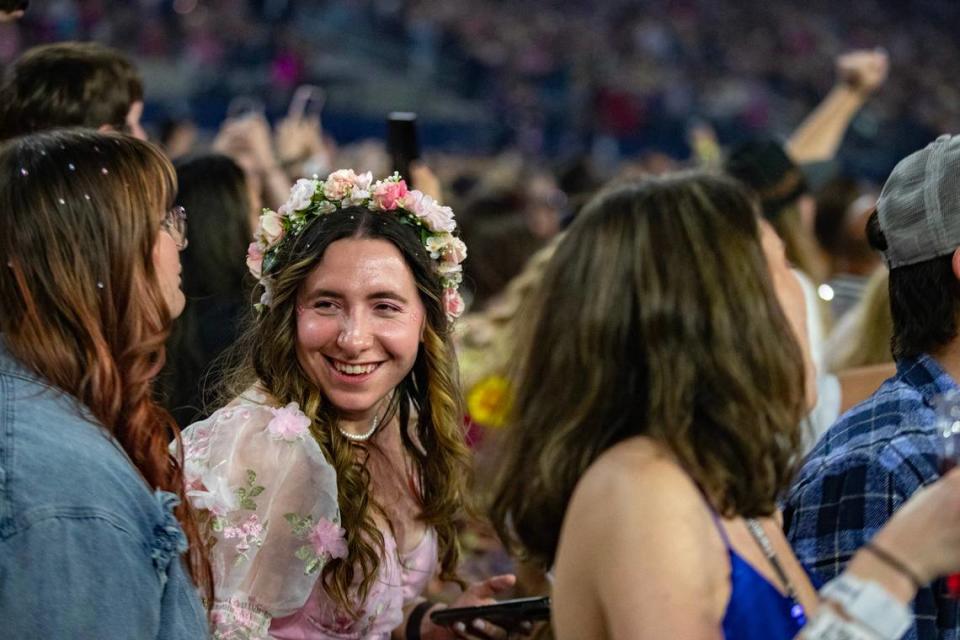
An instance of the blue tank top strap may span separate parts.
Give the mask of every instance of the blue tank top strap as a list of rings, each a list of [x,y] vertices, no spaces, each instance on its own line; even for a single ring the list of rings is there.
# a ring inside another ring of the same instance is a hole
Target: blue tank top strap
[[[802,608],[790,599],[783,595],[734,550],[719,515],[710,503],[704,491],[698,486],[701,495],[727,551],[730,564],[731,595],[722,623],[722,628],[725,640],[792,640],[803,627],[804,614]]]
[[[719,515],[712,506],[706,494],[700,486],[696,485],[703,501],[713,520],[715,526],[724,544],[728,551],[732,551],[728,536],[723,526]]]

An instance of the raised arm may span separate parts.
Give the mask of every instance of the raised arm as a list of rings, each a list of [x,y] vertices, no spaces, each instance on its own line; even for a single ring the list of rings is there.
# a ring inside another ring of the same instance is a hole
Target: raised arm
[[[834,157],[853,118],[870,97],[883,83],[887,76],[889,63],[887,54],[881,50],[858,50],[839,56],[836,61],[837,82],[824,99],[797,128],[787,142],[787,152],[796,163],[801,164],[827,161]]]

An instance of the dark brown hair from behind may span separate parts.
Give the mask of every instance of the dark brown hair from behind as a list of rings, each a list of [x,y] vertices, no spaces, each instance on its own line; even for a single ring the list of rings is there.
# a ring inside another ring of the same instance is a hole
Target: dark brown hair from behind
[[[142,80],[132,64],[121,52],[96,43],[64,42],[31,48],[14,63],[0,91],[0,140],[47,129],[69,127],[98,128],[106,124],[118,132],[123,129],[132,104],[143,99]]]
[[[552,564],[564,515],[573,489],[588,467],[606,450],[628,438],[642,435],[663,443],[704,492],[714,508],[723,515],[761,516],[774,512],[777,495],[786,487],[797,463],[804,403],[804,372],[801,353],[773,290],[758,233],[757,206],[745,190],[731,179],[703,173],[687,173],[618,186],[601,193],[585,207],[560,244],[530,305],[533,314],[523,335],[515,374],[515,409],[494,494],[492,520],[505,541],[547,567]]]
[[[920,262],[891,269],[889,275],[889,292],[893,332],[890,350],[896,360],[927,354],[934,354],[957,338],[960,319],[960,283],[952,269],[952,253]],[[880,226],[878,212],[874,211],[867,220],[867,239],[871,246],[878,251],[887,251],[887,240]]]

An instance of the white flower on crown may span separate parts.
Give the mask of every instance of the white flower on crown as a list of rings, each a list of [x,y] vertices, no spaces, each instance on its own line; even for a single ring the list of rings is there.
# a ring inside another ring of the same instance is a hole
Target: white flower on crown
[[[317,189],[317,181],[309,179],[299,179],[291,189],[290,195],[287,201],[279,210],[281,214],[288,214],[292,212],[307,208],[310,204]]]
[[[259,304],[269,308],[272,305],[274,296],[273,285],[274,284],[272,278],[262,278],[260,282],[264,290],[260,299]]]
[[[429,253],[431,258],[435,260],[441,260],[446,263],[459,264],[466,258],[466,244],[461,240],[448,233],[442,233],[437,235],[428,237],[425,243],[425,247]]]

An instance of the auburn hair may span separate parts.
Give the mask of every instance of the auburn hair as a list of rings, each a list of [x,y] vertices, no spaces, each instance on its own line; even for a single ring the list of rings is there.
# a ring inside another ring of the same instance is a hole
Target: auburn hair
[[[10,141],[0,152],[0,251],[6,262],[0,269],[0,330],[12,355],[51,384],[74,397],[95,416],[104,430],[120,444],[150,487],[174,493],[182,499],[175,512],[189,540],[189,571],[209,603],[213,601],[211,572],[184,489],[182,453],[171,454],[168,445],[174,440],[180,452],[180,432],[169,413],[153,401],[153,380],[164,363],[164,345],[172,321],[153,262],[153,251],[165,212],[173,202],[177,184],[173,168],[156,146],[123,135],[64,130],[30,135]]]

